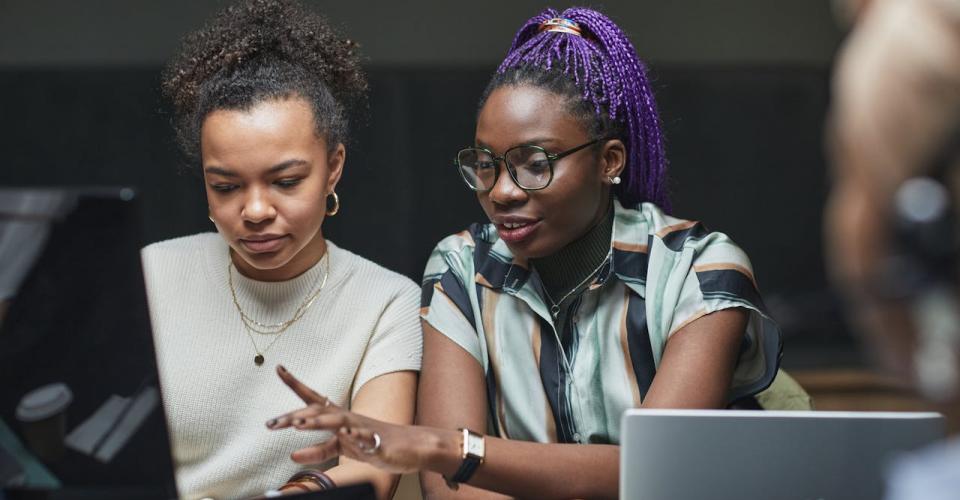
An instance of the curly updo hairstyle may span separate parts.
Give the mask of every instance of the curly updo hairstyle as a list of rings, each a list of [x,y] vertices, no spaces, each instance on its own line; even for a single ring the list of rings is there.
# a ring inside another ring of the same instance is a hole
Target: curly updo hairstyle
[[[193,166],[200,162],[200,129],[206,116],[218,109],[247,110],[266,100],[300,97],[311,103],[318,135],[324,138],[331,151],[340,143],[347,143],[348,115],[365,105],[368,83],[361,67],[356,43],[339,35],[322,16],[288,0],[245,0],[222,11],[203,27],[185,37],[178,55],[173,58],[163,73],[162,91],[174,106],[174,125],[179,143]]]

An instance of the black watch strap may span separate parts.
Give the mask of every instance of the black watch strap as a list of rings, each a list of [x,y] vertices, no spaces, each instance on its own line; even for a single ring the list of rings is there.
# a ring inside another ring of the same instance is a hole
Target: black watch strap
[[[451,478],[451,481],[458,483],[466,483],[473,475],[481,462],[479,458],[472,457],[464,458],[459,468]]]

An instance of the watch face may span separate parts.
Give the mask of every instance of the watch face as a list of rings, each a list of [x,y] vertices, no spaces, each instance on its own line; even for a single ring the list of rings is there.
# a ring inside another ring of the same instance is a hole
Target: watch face
[[[466,451],[469,455],[478,457],[483,459],[485,446],[484,445],[484,439],[480,436],[475,435],[471,434],[467,441]]]

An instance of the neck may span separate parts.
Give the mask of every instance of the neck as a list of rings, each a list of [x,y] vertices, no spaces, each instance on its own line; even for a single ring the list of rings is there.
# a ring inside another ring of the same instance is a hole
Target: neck
[[[602,263],[609,252],[613,223],[613,212],[611,203],[605,216],[582,236],[552,255],[542,258],[532,260],[533,265],[536,269],[548,293],[557,300],[580,284],[594,272]]]

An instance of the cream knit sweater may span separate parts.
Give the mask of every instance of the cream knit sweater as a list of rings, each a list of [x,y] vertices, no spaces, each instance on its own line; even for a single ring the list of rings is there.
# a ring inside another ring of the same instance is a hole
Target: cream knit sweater
[[[228,246],[218,234],[206,233],[160,242],[144,248],[142,256],[166,414],[170,431],[179,492],[184,498],[246,498],[277,487],[302,467],[289,459],[290,452],[324,439],[324,432],[270,431],[265,427],[266,420],[304,405],[275,375],[275,366],[281,363],[296,376],[340,405],[348,405],[364,383],[379,375],[402,370],[420,370],[422,337],[419,320],[419,289],[411,280],[329,243],[330,270],[327,283],[306,315],[278,337],[250,332],[262,352],[275,337],[277,341],[264,354],[266,361],[261,367],[254,364],[255,351],[232,300],[228,284]],[[278,323],[290,318],[311,290],[321,281],[325,265],[322,261],[302,275],[285,282],[257,282],[233,272],[233,280],[239,302],[247,315],[262,323]]]

